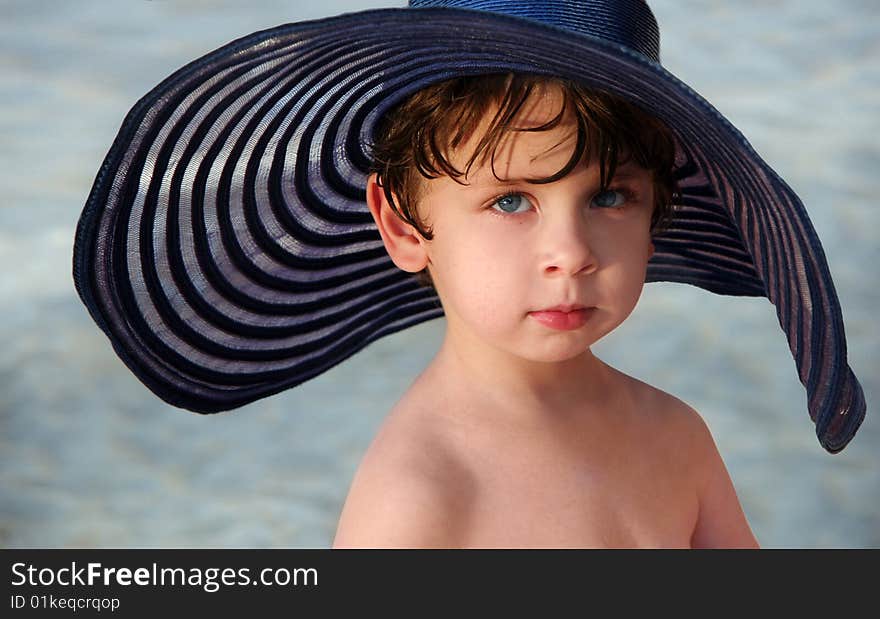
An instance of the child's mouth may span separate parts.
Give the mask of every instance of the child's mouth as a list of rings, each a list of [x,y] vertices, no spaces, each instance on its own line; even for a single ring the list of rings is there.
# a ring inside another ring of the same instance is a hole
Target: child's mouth
[[[577,329],[584,325],[592,314],[595,308],[583,308],[570,311],[552,310],[546,310],[530,312],[529,315],[542,324],[550,328],[558,330],[572,330]]]

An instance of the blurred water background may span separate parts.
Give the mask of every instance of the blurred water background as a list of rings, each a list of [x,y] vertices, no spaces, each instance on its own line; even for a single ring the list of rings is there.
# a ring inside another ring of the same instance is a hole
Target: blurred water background
[[[174,69],[238,36],[277,24],[390,4],[381,1],[85,0],[1,0],[0,5],[0,375],[0,545],[7,547],[329,547],[351,476],[382,418],[433,354],[443,334],[440,320],[388,337],[306,385],[230,413],[204,417],[166,406],[128,373],[77,299],[70,276],[73,230],[95,174],[128,108]],[[765,300],[720,297],[684,285],[650,284],[631,319],[594,349],[609,363],[684,399],[701,412],[711,428],[756,535],[764,547],[880,547],[880,427],[878,420],[880,330],[877,326],[880,211],[880,4],[874,0],[654,0],[651,4],[661,25],[663,63],[718,107],[803,198],[823,243],[844,311],[851,364],[865,389],[869,416],[851,445],[841,454],[830,456],[819,446],[806,411],[805,395],[771,305]]]

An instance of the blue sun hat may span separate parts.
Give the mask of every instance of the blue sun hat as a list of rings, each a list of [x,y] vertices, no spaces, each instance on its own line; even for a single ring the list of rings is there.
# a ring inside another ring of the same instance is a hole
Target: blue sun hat
[[[333,367],[378,338],[442,315],[438,297],[391,263],[364,200],[370,162],[367,147],[381,115],[410,94],[430,84],[453,77],[516,72],[565,78],[623,97],[665,122],[675,134],[680,195],[670,227],[657,237],[646,280],[688,283],[718,294],[768,297],[775,307],[808,397],[808,409],[821,445],[832,454],[845,448],[866,415],[863,390],[849,367],[841,310],[820,242],[799,198],[713,106],[660,65],[658,23],[642,0],[447,1],[413,0],[408,8],[371,10],[275,27],[243,37],[181,68],[142,98],[128,114],[97,175],[76,232],[73,272],[78,294],[123,361],[146,386],[169,404],[206,414],[231,409],[297,385]]]

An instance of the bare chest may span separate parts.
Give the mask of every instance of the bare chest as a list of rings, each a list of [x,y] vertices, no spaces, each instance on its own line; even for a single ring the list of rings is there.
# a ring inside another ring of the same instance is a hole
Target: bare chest
[[[462,545],[467,547],[618,548],[687,548],[697,519],[698,504],[695,491],[674,464],[647,454],[613,454],[606,458],[575,461],[566,457],[520,458],[499,458],[481,473],[477,470],[470,485],[469,500],[462,506],[458,528]]]

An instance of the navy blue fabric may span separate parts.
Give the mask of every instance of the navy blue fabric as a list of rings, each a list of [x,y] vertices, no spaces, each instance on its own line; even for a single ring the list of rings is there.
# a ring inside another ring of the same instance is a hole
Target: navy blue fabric
[[[635,0],[550,2],[413,2],[413,8],[374,10],[282,26],[243,37],[179,69],[137,102],[128,114],[99,171],[79,221],[74,248],[74,282],[82,300],[123,361],[143,383],[168,403],[206,414],[231,409],[294,386],[329,369],[377,339],[443,314],[436,294],[393,266],[363,200],[369,165],[368,145],[380,115],[407,95],[434,82],[456,76],[516,72],[563,77],[622,96],[664,121],[675,134],[681,198],[669,229],[657,237],[646,280],[688,283],[719,294],[765,296],[772,302],[807,394],[808,411],[821,445],[832,454],[845,448],[864,419],[866,407],[862,388],[847,363],[846,338],[839,303],[820,242],[799,198],[715,108],[659,64],[657,26],[646,5]]]
[[[565,0],[547,0],[540,2],[526,2],[511,0],[410,0],[409,6],[414,8],[439,7],[478,10],[524,18],[561,28],[569,32],[590,36],[627,47],[657,62],[660,60],[660,39],[656,19],[644,0],[583,0],[579,1]]]

